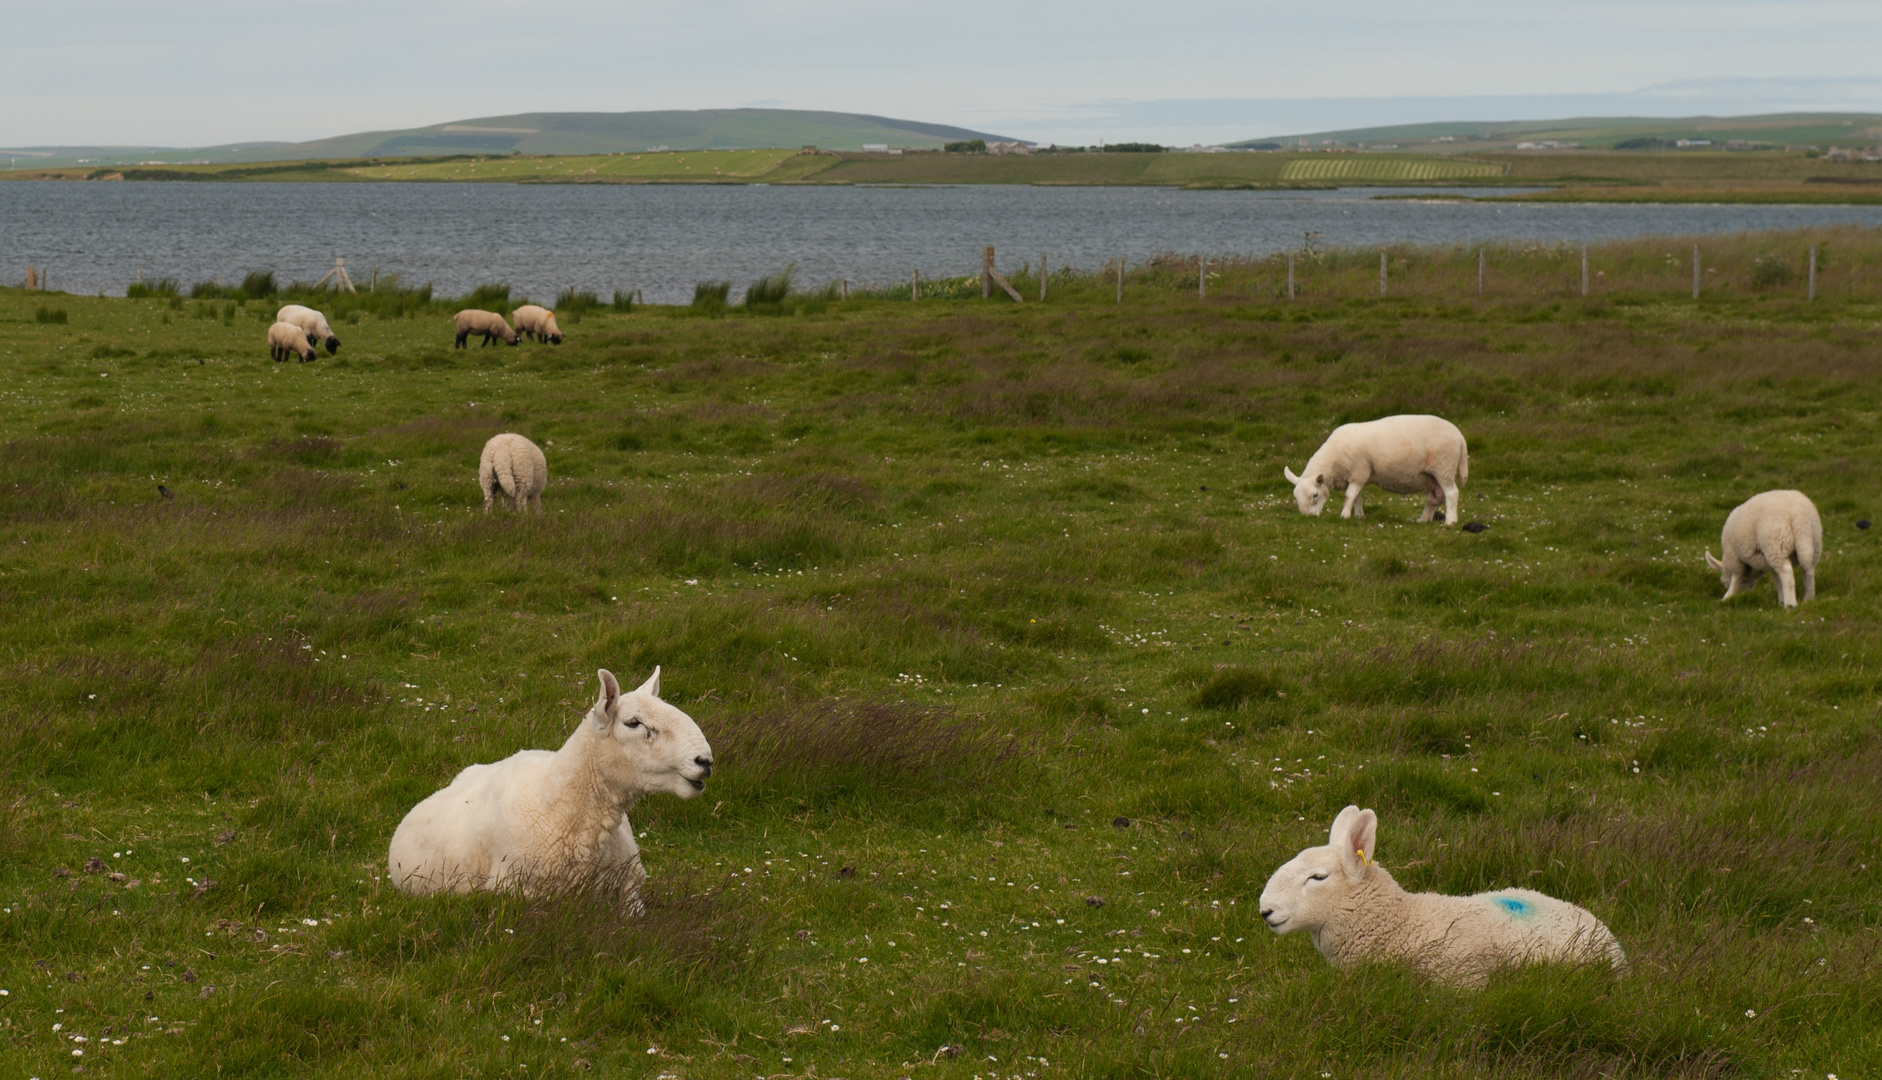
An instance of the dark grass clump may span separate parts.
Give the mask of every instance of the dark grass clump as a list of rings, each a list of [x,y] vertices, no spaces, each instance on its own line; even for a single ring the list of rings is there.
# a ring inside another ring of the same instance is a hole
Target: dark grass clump
[[[743,302],[747,308],[756,308],[769,305],[781,305],[791,296],[795,267],[794,263],[776,273],[754,281],[747,288]]]
[[[614,313],[625,314],[631,312],[634,306],[634,293],[630,291],[624,291],[617,289],[613,293],[609,307]]]
[[[508,284],[486,284],[478,286],[462,298],[460,307],[495,311],[507,315],[512,308],[511,288]]]
[[[728,763],[728,785],[741,790],[783,792],[823,799],[892,787],[950,785],[976,788],[1022,766],[1039,752],[1036,739],[942,707],[864,700],[824,699],[721,719],[713,728],[714,753]]]
[[[696,284],[691,304],[692,310],[698,313],[713,315],[722,314],[726,308],[731,286],[730,281],[707,281]]]
[[[180,292],[180,285],[175,277],[162,277],[147,282],[139,281],[127,286],[126,293],[127,298],[170,298],[178,296]]]
[[[591,291],[578,290],[571,287],[562,290],[556,295],[553,307],[558,313],[565,312],[578,316],[600,309],[604,305],[597,294]]]

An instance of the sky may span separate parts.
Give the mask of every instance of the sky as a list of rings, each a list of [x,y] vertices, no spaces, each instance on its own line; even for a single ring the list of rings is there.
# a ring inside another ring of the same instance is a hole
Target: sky
[[[1117,2],[730,0],[703,4],[625,0],[325,0],[320,4],[273,5],[244,0],[65,0],[48,4],[9,3],[0,52],[0,146],[73,145],[202,146],[258,140],[293,141],[529,111],[614,111],[762,106],[865,112],[1066,144],[1144,140],[1180,145],[1377,124],[1440,120],[1547,119],[1578,115],[1686,115],[1829,109],[1882,112],[1882,4],[1872,0],[1427,0]]]

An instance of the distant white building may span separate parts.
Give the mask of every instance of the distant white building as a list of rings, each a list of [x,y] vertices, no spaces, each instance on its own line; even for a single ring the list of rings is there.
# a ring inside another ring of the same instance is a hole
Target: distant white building
[[[1675,143],[1676,147],[1684,148],[1695,147],[1708,147],[1714,144],[1710,139],[1678,139]]]
[[[889,148],[887,144],[863,144],[862,150],[866,153],[886,153]]]
[[[1522,150],[1527,150],[1543,149],[1547,150],[1560,149],[1574,149],[1579,148],[1578,142],[1551,140],[1543,140],[1530,142],[1519,142],[1515,148]]]
[[[993,141],[987,143],[986,149],[989,154],[998,155],[1029,155],[1032,151],[1028,145],[1017,141]]]

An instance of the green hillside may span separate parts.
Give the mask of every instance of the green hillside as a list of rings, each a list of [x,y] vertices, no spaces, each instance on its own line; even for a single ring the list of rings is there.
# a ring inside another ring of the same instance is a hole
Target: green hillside
[[[1396,144],[1397,148],[1437,152],[1513,148],[1520,142],[1569,142],[1586,149],[1626,149],[1629,142],[1641,148],[1661,149],[1680,140],[1705,140],[1716,145],[1735,141],[1778,148],[1789,146],[1867,146],[1882,142],[1882,113],[1792,113],[1737,117],[1640,118],[1581,118],[1549,121],[1449,122],[1391,126],[1311,133],[1247,141],[1231,145],[1242,147],[1273,144],[1318,145]]]
[[[675,150],[789,148],[813,145],[826,149],[861,150],[867,143],[933,150],[952,140],[997,139],[1001,136],[943,125],[840,112],[748,108],[744,109],[586,113],[529,113],[463,120],[407,130],[357,133],[309,142],[275,145],[229,159],[239,161],[256,161],[510,153],[530,155],[563,155],[638,152],[660,147]]]

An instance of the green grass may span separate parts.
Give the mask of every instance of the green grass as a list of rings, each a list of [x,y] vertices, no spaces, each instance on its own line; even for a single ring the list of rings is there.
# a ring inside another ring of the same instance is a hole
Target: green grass
[[[1301,157],[1289,159],[1281,174],[1283,180],[1319,180],[1396,182],[1400,183],[1458,179],[1484,179],[1501,177],[1508,167],[1500,163],[1424,158],[1396,158],[1371,155],[1341,155],[1337,156]]]
[[[1882,614],[1877,506],[1882,238],[1829,233],[1822,299],[1751,283],[1755,261],[1825,236],[1708,240],[1721,280],[1695,304],[1664,240],[1595,251],[1605,290],[1586,301],[1563,287],[1561,250],[1494,252],[1491,296],[1474,297],[1474,252],[1394,251],[1395,296],[1376,298],[1376,251],[1303,258],[1304,299],[1277,300],[1271,263],[1225,264],[1203,303],[1177,263],[1133,267],[1122,306],[1105,277],[1057,276],[1049,302],[858,298],[780,314],[594,308],[563,345],[452,351],[448,314],[357,312],[339,356],[280,366],[266,361],[259,303],[0,294],[0,431],[12,469],[0,488],[0,928],[0,1054],[13,1074],[142,1076],[828,1076],[1862,1076],[1882,1058],[1881,819]],[[653,667],[715,745],[715,776],[699,800],[650,799],[634,810],[651,875],[648,917],[630,924],[578,898],[402,898],[383,885],[384,848],[402,813],[465,765],[560,742],[592,697],[597,666],[639,681]],[[1526,885],[1585,905],[1611,925],[1635,962],[1625,977],[1534,969],[1458,993],[1390,968],[1334,973],[1301,937],[1274,938],[1253,911],[1262,883],[1352,800],[1381,810],[1380,858],[1408,887],[1457,891]],[[1463,514],[1487,533],[1414,525],[1418,500],[1373,494],[1365,522],[1299,517],[1284,483],[1336,422],[1407,410],[1443,412],[1472,440]],[[1817,602],[1781,612],[1769,585],[1726,605],[1700,554],[1749,493],[1791,485],[1816,498],[1828,537]],[[476,452],[495,431],[524,431],[549,454],[544,515],[482,514]]]

